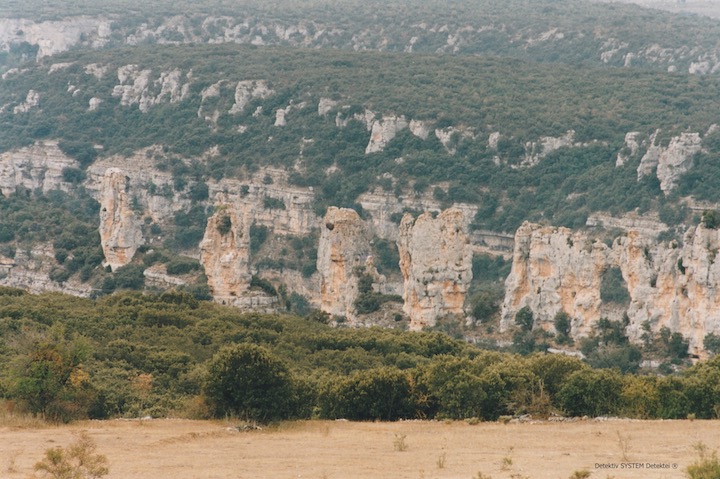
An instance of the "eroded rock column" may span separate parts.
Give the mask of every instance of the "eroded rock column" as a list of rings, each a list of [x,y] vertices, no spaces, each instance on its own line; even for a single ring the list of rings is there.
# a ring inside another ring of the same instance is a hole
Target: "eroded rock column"
[[[440,213],[435,219],[429,211],[414,219],[409,213],[404,216],[400,225],[398,244],[400,259],[400,267],[404,280],[404,311],[411,319],[410,327],[415,330],[434,325],[439,317],[449,314],[463,314],[463,305],[472,277],[472,252],[462,210],[452,208]]]
[[[343,316],[352,322],[356,316],[354,303],[359,294],[358,285],[358,276],[368,267],[372,269],[368,274],[376,274],[373,265],[367,261],[371,256],[371,248],[365,223],[354,210],[345,208],[329,207],[323,221],[318,249],[317,269],[320,275],[320,304],[323,311],[335,316]]]
[[[133,210],[129,190],[129,179],[122,170],[115,168],[109,168],[103,177],[100,198],[100,228],[101,244],[105,258],[105,262],[114,270],[130,263],[138,247],[145,243],[141,229],[141,222]]]
[[[201,254],[200,261],[204,268],[210,290],[215,301],[225,304],[237,304],[239,299],[249,288],[251,277],[249,266],[250,244],[248,220],[244,214],[240,213],[230,205],[220,205],[214,215],[209,218],[203,239],[200,245]]]

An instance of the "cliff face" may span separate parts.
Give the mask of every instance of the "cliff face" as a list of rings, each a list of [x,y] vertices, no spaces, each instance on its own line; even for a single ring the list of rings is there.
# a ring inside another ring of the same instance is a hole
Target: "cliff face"
[[[367,227],[357,213],[352,209],[329,207],[323,221],[318,249],[317,269],[320,274],[320,308],[331,315],[344,316],[352,322],[356,317],[354,302],[357,298],[359,293],[358,287],[359,271],[367,267],[371,252]],[[367,272],[371,274],[376,273],[371,266],[372,271]]]
[[[511,272],[506,282],[506,294],[502,314],[502,328],[509,328],[519,308],[529,306],[535,314],[536,326],[551,330],[554,315],[563,310],[573,318],[571,333],[575,338],[590,334],[600,318],[619,319],[625,312],[631,321],[626,331],[631,339],[639,341],[642,333],[642,324],[647,321],[652,331],[657,332],[663,327],[682,334],[690,343],[691,352],[700,352],[705,334],[720,332],[720,299],[717,292],[720,287],[720,267],[715,257],[720,246],[720,232],[700,226],[687,230],[681,247],[675,242],[659,243],[654,236],[631,231],[615,239],[611,246],[592,240],[584,233],[575,233],[565,228],[547,227],[526,223],[517,232]],[[599,299],[603,274],[610,268],[619,268],[626,283],[630,301],[620,309],[609,307]]]
[[[557,312],[565,311],[573,318],[572,335],[587,336],[602,315],[600,293],[602,274],[607,266],[609,253],[606,244],[593,241],[581,234],[575,234],[567,228],[543,227],[525,222],[516,232],[512,268],[506,282],[506,292],[502,316],[502,327],[507,328],[512,324],[515,312],[528,305],[536,315],[538,324],[548,328]]]
[[[463,314],[463,304],[472,276],[472,251],[463,213],[460,209],[451,208],[440,213],[435,219],[431,213],[425,213],[415,219],[408,213],[402,219],[397,243],[400,257],[400,267],[404,280],[404,311],[411,319],[411,329],[421,329],[426,326],[433,326],[439,317],[449,314]]]
[[[103,180],[102,193],[100,199],[100,231],[101,243],[106,262],[113,270],[130,263],[138,247],[144,244],[141,227],[141,222],[133,210],[129,190],[129,179],[121,169],[111,168],[106,171]]]
[[[204,268],[208,281],[208,285],[215,301],[225,304],[235,305],[248,290],[251,278],[249,263],[250,250],[249,225],[246,215],[238,211],[231,205],[224,204],[217,207],[217,211],[208,221],[203,239],[200,245],[200,261]]]
[[[32,190],[40,190],[46,193],[51,190],[58,189],[68,192],[70,185],[63,178],[63,169],[68,168],[78,168],[77,162],[63,154],[56,141],[40,141],[32,146],[0,154],[0,190],[5,197],[14,193],[19,186]]]

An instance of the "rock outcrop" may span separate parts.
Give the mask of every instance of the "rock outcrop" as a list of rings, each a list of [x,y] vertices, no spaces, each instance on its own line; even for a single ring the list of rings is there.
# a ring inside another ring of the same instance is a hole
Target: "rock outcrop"
[[[62,283],[50,279],[52,271],[58,264],[55,258],[55,250],[52,243],[37,243],[28,249],[22,248],[18,249],[13,259],[0,256],[0,285],[24,289],[35,294],[51,291],[61,292],[82,297],[88,297],[93,289],[90,285],[81,283],[72,278]]]
[[[576,233],[566,228],[543,227],[526,222],[516,231],[512,268],[505,285],[506,290],[501,323],[503,329],[507,329],[512,323],[515,313],[527,305],[536,314],[536,324],[549,328],[556,313],[563,310],[573,318],[572,333],[576,337],[588,335],[603,313],[600,292],[601,279],[608,262],[608,247],[601,242],[596,242],[581,233]]]
[[[237,83],[234,96],[235,102],[229,111],[230,114],[235,114],[243,112],[248,103],[253,99],[258,98],[265,99],[275,92],[271,89],[270,89],[265,80],[244,80]]]
[[[561,148],[579,146],[575,142],[575,131],[569,129],[563,136],[557,137],[549,137],[551,136],[540,137],[538,141],[525,143],[525,156],[521,164],[523,166],[533,166],[539,163],[547,155]]]
[[[128,192],[130,188],[130,180],[123,171],[117,168],[108,168],[103,178],[100,199],[100,229],[101,244],[105,258],[105,262],[114,270],[130,263],[138,247],[144,243],[141,227],[141,221],[133,210],[131,197]]]
[[[189,92],[190,82],[182,84],[182,73],[178,69],[161,72],[158,78],[151,81],[152,71],[148,69],[142,70],[136,65],[126,65],[119,68],[117,74],[120,83],[113,88],[112,96],[121,98],[121,104],[127,106],[137,104],[140,111],[146,112],[153,106],[163,102],[175,103],[184,99]],[[152,91],[160,90],[157,95],[153,95]],[[191,73],[185,76],[191,78]]]
[[[464,217],[462,210],[452,208],[442,212],[435,219],[430,212],[421,215],[416,219],[408,213],[402,219],[397,243],[400,257],[400,267],[404,280],[404,312],[411,318],[410,329],[419,330],[426,326],[433,326],[439,317],[450,314],[463,314],[463,306],[468,288],[472,278],[472,251]]]
[[[27,94],[25,101],[21,104],[14,107],[13,109],[13,113],[16,114],[29,112],[31,110],[38,107],[40,102],[40,95],[37,91],[30,89]]]
[[[515,312],[527,305],[534,311],[537,326],[551,331],[553,318],[562,310],[572,317],[571,335],[576,338],[591,334],[600,318],[620,319],[624,313],[630,319],[626,331],[631,340],[639,341],[646,323],[655,334],[664,326],[689,340],[691,352],[701,353],[705,334],[720,332],[720,262],[715,259],[720,245],[720,231],[699,226],[689,229],[680,247],[677,242],[658,242],[655,238],[636,231],[631,231],[615,239],[610,246],[583,233],[526,223],[517,231],[512,270],[506,281],[506,294],[502,314],[502,326],[505,330],[512,324]],[[602,303],[600,290],[603,276],[611,268],[620,269],[630,299],[627,304],[613,306]]]
[[[409,123],[403,116],[384,116],[382,119],[374,121],[371,128],[371,136],[368,144],[366,148],[366,154],[383,151],[389,142],[396,136],[398,132],[408,127]]]
[[[368,264],[368,260],[371,256],[370,240],[366,225],[356,212],[352,209],[329,207],[323,221],[318,249],[317,269],[320,275],[320,306],[322,310],[334,316],[344,316],[352,323],[356,317],[354,304],[359,294],[358,285],[359,275],[364,273],[377,274],[373,267]],[[372,267],[372,271],[365,271],[368,266]]]
[[[245,215],[235,209],[232,205],[222,204],[216,208],[215,214],[209,218],[203,239],[200,245],[200,261],[204,268],[210,290],[215,301],[225,304],[237,305],[244,293],[248,291],[251,278],[249,266],[250,249],[249,224]]]
[[[616,159],[616,167],[620,167],[624,165],[628,160],[638,154],[640,147],[640,132],[630,132],[626,133],[623,147],[620,152],[618,152]]]
[[[667,148],[657,143],[657,137],[661,131],[657,130],[651,135],[649,140],[650,144],[637,169],[638,180],[645,176],[655,174],[660,181],[660,188],[665,194],[669,194],[676,186],[680,176],[690,170],[693,165],[694,156],[702,150],[702,143],[699,133],[683,133],[678,136],[672,137]]]
[[[15,193],[17,187],[23,187],[33,191],[40,190],[45,193],[51,190],[58,189],[68,191],[71,185],[63,179],[63,171],[67,168],[78,168],[78,162],[62,153],[56,141],[38,141],[32,146],[19,149],[0,154],[0,190],[5,197]]]

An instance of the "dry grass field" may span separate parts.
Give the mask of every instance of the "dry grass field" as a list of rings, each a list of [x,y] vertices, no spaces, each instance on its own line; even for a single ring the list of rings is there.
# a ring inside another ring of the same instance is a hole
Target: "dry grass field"
[[[720,423],[716,421],[639,421],[627,420],[515,423],[484,423],[407,421],[394,423],[357,423],[341,421],[292,422],[258,431],[238,432],[230,422],[177,420],[141,420],[87,421],[63,427],[21,422],[0,424],[0,479],[32,478],[34,464],[42,459],[47,448],[70,445],[81,431],[86,431],[97,444],[97,451],[107,456],[111,479],[146,479],[333,478],[428,478],[477,478],[479,473],[494,478],[568,479],[580,470],[591,471],[591,478],[682,478],[685,468],[698,457],[692,445],[702,442],[712,450],[720,446]],[[653,469],[647,463],[668,465],[669,469]],[[616,469],[597,468],[597,464],[616,465]],[[632,469],[620,469],[629,463],[639,463]]]

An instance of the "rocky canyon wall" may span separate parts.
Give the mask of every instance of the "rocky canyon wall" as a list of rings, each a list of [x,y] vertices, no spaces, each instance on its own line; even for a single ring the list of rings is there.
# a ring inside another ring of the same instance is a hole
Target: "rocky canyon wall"
[[[720,265],[716,259],[720,243],[720,231],[700,225],[687,230],[682,241],[659,241],[655,236],[632,230],[619,236],[609,245],[585,232],[574,232],[568,229],[526,223],[517,231],[511,272],[506,281],[506,294],[502,311],[502,327],[506,329],[511,326],[518,310],[527,305],[533,310],[537,326],[552,331],[552,322],[557,312],[564,311],[572,317],[571,336],[578,337],[590,335],[600,318],[620,319],[624,313],[630,321],[626,331],[631,340],[639,341],[644,323],[655,333],[665,326],[689,339],[691,352],[699,353],[703,347],[703,339],[707,333],[720,333]],[[630,299],[624,304],[614,306],[601,301],[602,276],[612,267],[620,270]]]

